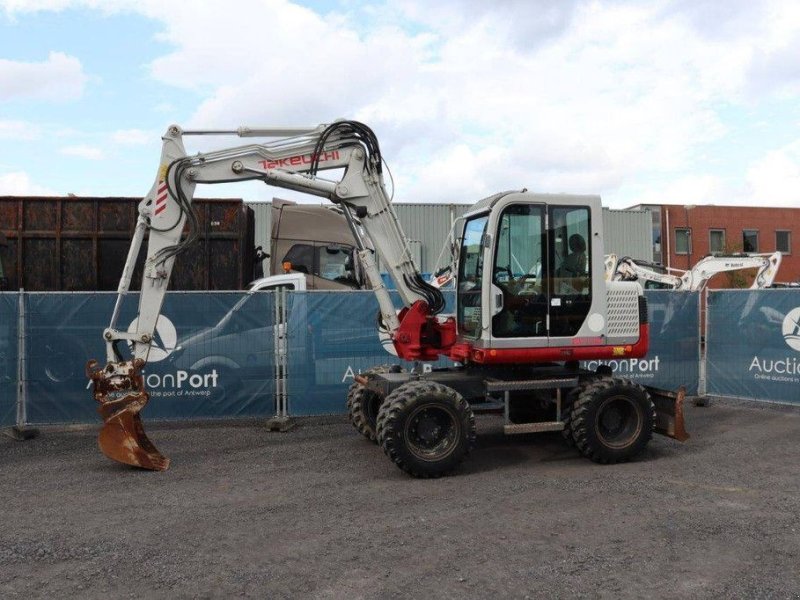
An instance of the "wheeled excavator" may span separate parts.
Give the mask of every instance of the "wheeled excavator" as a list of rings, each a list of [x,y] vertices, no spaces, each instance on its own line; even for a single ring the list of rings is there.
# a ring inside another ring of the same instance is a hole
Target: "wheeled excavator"
[[[698,291],[704,289],[710,279],[719,273],[743,270],[757,269],[754,280],[748,289],[761,289],[770,287],[774,284],[782,259],[782,253],[778,251],[770,254],[739,253],[735,254],[712,254],[701,259],[689,270],[685,271],[627,257],[618,258],[613,253],[605,257],[606,271],[606,278],[621,281],[637,281],[642,282],[643,287],[653,287],[661,289],[672,289],[686,291]]]
[[[477,202],[461,221],[456,269],[456,315],[441,315],[445,304],[441,290],[422,280],[384,184],[384,162],[376,136],[367,125],[345,119],[316,127],[186,131],[173,125],[164,133],[160,167],[151,189],[139,205],[139,215],[109,326],[105,331],[106,365],[90,361],[87,367],[104,424],[99,435],[100,450],[111,459],[147,469],[164,470],[170,464],[145,434],[139,412],[148,400],[142,374],[175,261],[195,238],[197,222],[191,203],[196,184],[254,180],[324,198],[339,206],[349,224],[368,285],[377,297],[379,330],[390,338],[398,357],[411,363],[446,357],[455,363],[453,367],[424,372],[399,365],[373,369],[358,376],[348,392],[348,409],[353,426],[368,439],[376,441],[399,468],[416,477],[437,477],[455,469],[469,453],[476,439],[475,415],[484,412],[502,413],[505,434],[557,431],[584,456],[601,464],[630,460],[644,450],[654,431],[685,440],[681,395],[649,389],[612,375],[607,366],[592,372],[578,367],[581,360],[643,357],[649,344],[646,302],[640,284],[605,280],[601,202],[598,196],[536,194],[522,188],[500,192]],[[146,232],[149,236],[135,331],[118,328],[120,310]],[[183,142],[185,136],[218,134],[266,138],[270,141],[187,156]],[[397,312],[379,274],[371,244],[395,282],[403,307]]]

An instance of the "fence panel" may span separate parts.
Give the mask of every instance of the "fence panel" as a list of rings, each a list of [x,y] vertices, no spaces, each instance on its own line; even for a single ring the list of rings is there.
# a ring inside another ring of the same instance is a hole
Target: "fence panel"
[[[6,427],[14,425],[16,421],[17,375],[18,361],[18,319],[19,293],[0,293],[0,427]]]
[[[644,292],[647,299],[650,336],[650,347],[646,357],[639,359],[627,359],[604,361],[587,361],[582,365],[593,370],[601,363],[610,365],[616,374],[642,384],[666,390],[676,390],[682,385],[686,387],[687,394],[694,395],[698,393],[700,349],[699,317],[700,292],[679,292],[668,290],[648,290]]]
[[[708,394],[715,395],[800,404],[800,319],[800,289],[775,289],[771,290],[726,290],[709,292],[708,303],[707,366]]]
[[[288,377],[289,413],[292,417],[323,414],[338,414],[346,412],[346,394],[356,375],[373,366],[384,364],[402,364],[409,369],[414,364],[402,361],[386,350],[394,348],[388,337],[381,343],[376,330],[378,303],[373,293],[368,291],[328,292],[293,292],[287,295],[288,311]],[[454,312],[454,293],[446,292],[447,307],[444,312]],[[422,368],[431,368],[453,364],[445,360],[423,364]],[[399,298],[395,293],[393,299],[397,307],[401,306]]]
[[[273,297],[271,293],[214,292],[184,293],[175,292],[167,294],[144,375],[151,400],[142,413],[147,419],[173,419],[273,415]],[[92,423],[98,420],[89,382],[84,374],[84,365],[90,357],[105,362],[105,348],[101,335],[112,312],[116,294],[88,293],[42,293],[28,295],[27,327],[28,373],[28,421],[33,424],[58,423]],[[138,294],[130,294],[123,304],[118,326],[125,328],[135,319]],[[124,355],[130,354],[123,344]]]

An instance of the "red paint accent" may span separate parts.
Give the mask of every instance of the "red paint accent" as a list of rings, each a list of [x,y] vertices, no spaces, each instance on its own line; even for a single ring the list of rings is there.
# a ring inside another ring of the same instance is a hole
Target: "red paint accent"
[[[158,205],[155,211],[155,215],[158,215],[166,209],[166,204],[163,204],[159,206]]]
[[[394,335],[393,342],[399,357],[408,360],[436,360],[441,355],[446,355],[448,350],[456,341],[456,323],[452,317],[440,322],[435,316],[429,314],[428,304],[420,300],[409,307],[402,309],[399,314],[400,326]]]
[[[649,348],[649,324],[640,324],[640,335],[636,344],[616,345],[582,346],[531,348],[475,348],[469,343],[454,344],[447,354],[450,359],[461,362],[469,361],[481,364],[507,364],[514,363],[529,364],[545,362],[556,362],[581,360],[640,358],[645,356]],[[623,354],[615,353],[615,349],[624,348]]]
[[[572,338],[572,346],[593,346],[600,345],[604,343],[603,337],[587,337],[585,338]]]

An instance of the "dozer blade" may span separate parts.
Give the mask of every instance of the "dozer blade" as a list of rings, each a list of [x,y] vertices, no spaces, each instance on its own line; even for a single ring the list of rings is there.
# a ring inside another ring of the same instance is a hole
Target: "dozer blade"
[[[118,462],[150,470],[166,470],[169,466],[169,459],[163,456],[145,434],[139,413],[149,400],[149,396],[143,388],[143,380],[140,371],[144,363],[138,359],[132,362],[110,363],[105,369],[97,369],[97,361],[90,361],[87,365],[87,374],[94,382],[94,398],[99,402],[98,411],[104,422],[98,437],[98,443],[101,450],[107,457]]]
[[[684,412],[683,407],[685,399],[685,389],[682,385],[677,392],[673,392],[647,387],[656,409],[656,419],[655,432],[682,442],[690,438],[685,428]]]

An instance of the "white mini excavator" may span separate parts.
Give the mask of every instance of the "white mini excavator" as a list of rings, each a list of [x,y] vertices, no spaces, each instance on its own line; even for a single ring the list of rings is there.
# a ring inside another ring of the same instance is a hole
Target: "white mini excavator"
[[[141,376],[175,260],[193,242],[198,224],[191,202],[196,184],[252,180],[325,198],[339,206],[349,224],[365,276],[379,303],[379,329],[391,338],[397,357],[412,362],[448,357],[455,367],[423,372],[398,366],[376,368],[358,376],[348,392],[347,404],[352,423],[361,434],[378,443],[397,466],[415,477],[436,477],[454,470],[470,451],[476,438],[475,413],[503,413],[505,434],[557,431],[585,457],[603,464],[631,459],[644,450],[654,431],[685,440],[682,409],[683,396],[650,389],[613,376],[608,365],[591,372],[579,367],[579,360],[642,358],[648,351],[647,308],[640,284],[605,280],[601,201],[595,196],[534,194],[522,189],[501,192],[477,202],[461,220],[456,242],[456,315],[443,316],[443,293],[421,278],[384,186],[383,161],[375,134],[364,124],[344,120],[311,128],[241,128],[231,131],[186,131],[172,125],[164,135],[160,168],[150,191],[140,204],[138,221],[118,290],[119,294],[105,338],[107,354],[104,368],[91,361],[87,366],[104,424],[99,435],[99,447],[110,459],[148,469],[163,470],[170,464],[146,436],[138,413],[149,398]],[[149,237],[135,332],[117,328],[122,298],[129,288],[136,259],[146,231]],[[271,141],[186,156],[184,136],[217,134],[265,138]],[[370,245],[376,250],[396,285],[404,307],[398,313],[383,283]]]
[[[698,291],[704,289],[710,279],[719,273],[746,270],[756,270],[754,280],[748,289],[760,289],[773,287],[782,259],[781,251],[768,254],[743,253],[727,254],[712,254],[701,259],[689,270],[668,268],[658,264],[626,257],[618,258],[613,253],[605,256],[606,279],[621,281],[639,281],[644,288],[671,289],[686,291]]]

